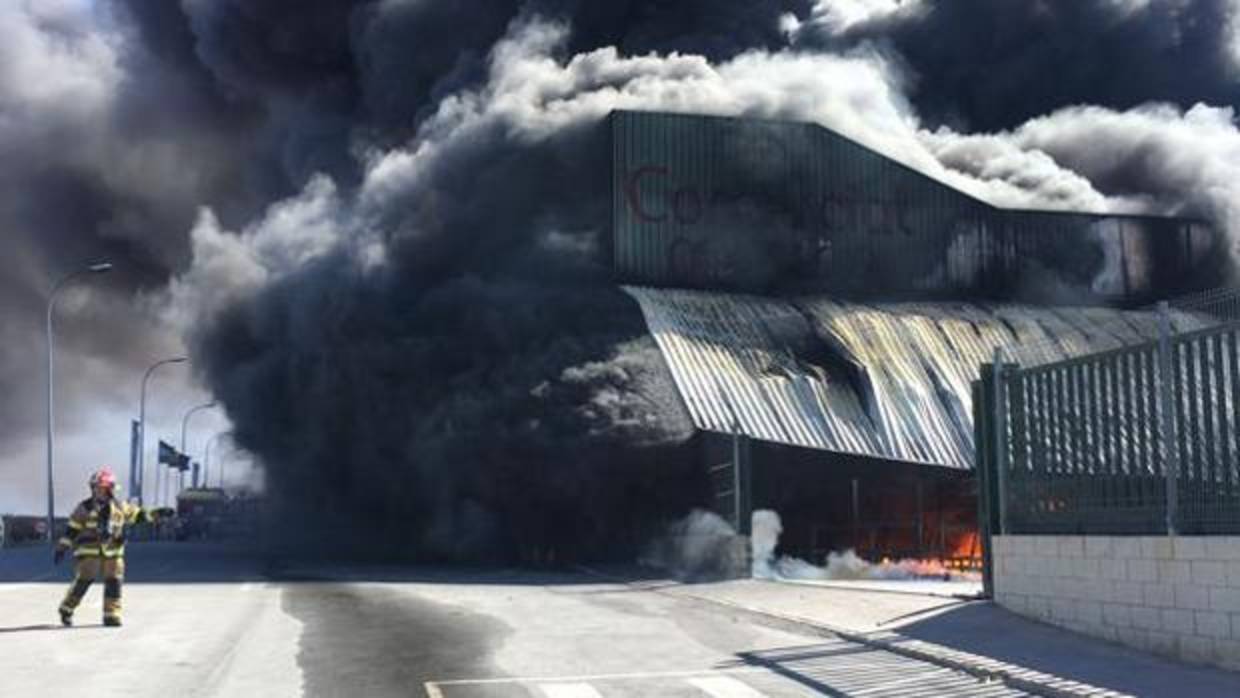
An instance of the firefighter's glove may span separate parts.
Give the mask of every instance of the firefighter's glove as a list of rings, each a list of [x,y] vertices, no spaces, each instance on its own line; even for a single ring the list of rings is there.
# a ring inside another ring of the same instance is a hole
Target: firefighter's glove
[[[66,552],[64,548],[57,547],[54,552],[53,560],[55,565],[59,565],[63,560]]]

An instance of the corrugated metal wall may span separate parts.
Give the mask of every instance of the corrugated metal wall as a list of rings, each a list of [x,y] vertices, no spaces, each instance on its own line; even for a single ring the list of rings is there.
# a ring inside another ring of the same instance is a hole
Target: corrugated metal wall
[[[1030,281],[1052,269],[1059,281],[1094,289],[1105,297],[1135,299],[1182,290],[1189,273],[1209,260],[1216,240],[1210,228],[1187,220],[999,210],[815,124],[673,114],[618,111],[611,115],[613,147],[613,254],[619,281],[649,285],[748,290],[795,286],[852,295],[987,296],[1017,298]]]

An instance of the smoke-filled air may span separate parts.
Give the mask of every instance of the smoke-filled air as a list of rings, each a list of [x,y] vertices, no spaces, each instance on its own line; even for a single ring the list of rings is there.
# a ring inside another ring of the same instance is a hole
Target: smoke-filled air
[[[277,511],[308,512],[288,541],[336,549],[443,559],[632,559],[664,524],[707,502],[707,487],[688,444],[693,427],[636,303],[616,287],[605,260],[610,212],[610,156],[603,120],[616,108],[815,121],[996,205],[1205,216],[1236,240],[1240,232],[1240,0],[831,0],[809,1],[328,0],[12,0],[0,4],[0,222],[9,251],[1,256],[0,435],[0,478],[10,482],[39,456],[41,378],[26,359],[41,347],[42,300],[52,277],[95,256],[115,257],[126,270],[89,291],[77,312],[116,318],[105,333],[66,340],[65,352],[90,359],[76,376],[80,397],[128,405],[153,346],[186,346],[200,387],[221,401],[237,442],[261,464]],[[64,418],[64,429],[90,434],[105,418],[83,409]]]

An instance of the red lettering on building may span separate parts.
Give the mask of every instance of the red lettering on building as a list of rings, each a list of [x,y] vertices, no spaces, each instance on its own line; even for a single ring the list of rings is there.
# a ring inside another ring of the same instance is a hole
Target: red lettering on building
[[[624,186],[627,204],[631,212],[642,222],[655,223],[666,221],[668,217],[666,212],[660,213],[649,212],[644,208],[641,187],[641,181],[643,177],[657,175],[666,177],[669,173],[668,167],[651,165],[641,167],[634,171],[625,178]]]

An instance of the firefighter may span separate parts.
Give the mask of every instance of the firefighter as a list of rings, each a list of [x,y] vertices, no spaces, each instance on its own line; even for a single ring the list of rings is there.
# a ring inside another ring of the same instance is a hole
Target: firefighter
[[[65,535],[58,541],[54,556],[55,563],[59,564],[68,550],[73,549],[75,560],[75,578],[59,609],[61,621],[66,626],[72,625],[73,613],[94,580],[101,575],[104,581],[103,624],[107,626],[121,626],[121,588],[124,575],[124,560],[125,526],[145,522],[155,522],[174,513],[172,509],[145,509],[117,498],[116,477],[109,468],[103,467],[90,477],[91,496],[77,505],[70,517]]]

